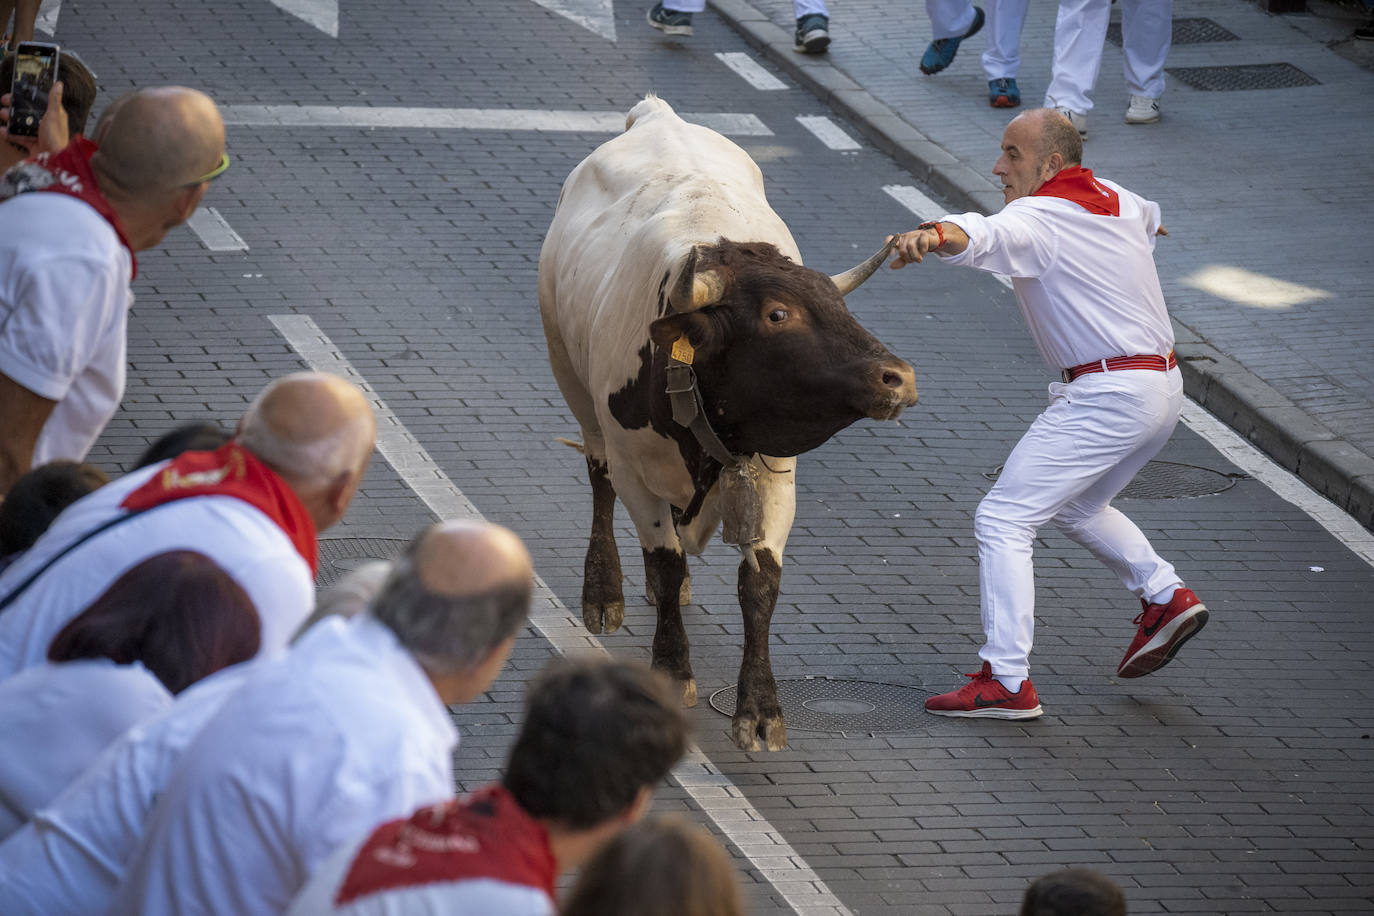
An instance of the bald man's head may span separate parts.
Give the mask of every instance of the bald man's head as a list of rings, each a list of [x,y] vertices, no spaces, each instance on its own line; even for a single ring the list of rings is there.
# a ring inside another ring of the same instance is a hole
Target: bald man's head
[[[120,99],[112,109],[114,113],[98,132],[100,148],[92,160],[102,180],[102,187],[108,182],[125,195],[139,200],[166,195],[195,182],[218,165],[225,147],[225,131],[222,119],[214,102],[204,93],[184,87],[169,86],[139,90]]]
[[[361,478],[375,441],[375,419],[370,405],[360,390],[340,377],[324,373],[304,372],[288,375],[269,384],[252,403],[241,420],[235,439],[285,480],[304,501],[348,476]]]
[[[533,591],[533,568],[531,558],[519,537],[504,527],[480,521],[448,521],[432,526],[419,535],[397,562],[373,605],[373,614],[394,631],[398,639],[431,674],[454,674],[473,668],[518,630],[527,618]]]

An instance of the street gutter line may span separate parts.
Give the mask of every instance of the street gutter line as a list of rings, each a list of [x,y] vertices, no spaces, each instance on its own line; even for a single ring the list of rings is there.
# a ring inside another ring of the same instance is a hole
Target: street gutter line
[[[853,916],[812,869],[721,770],[693,743],[671,776],[796,913],[808,916]],[[372,405],[378,422],[377,449],[438,519],[484,519],[480,512],[452,482],[362,376],[308,315],[273,315],[268,318],[311,369],[340,375],[359,387]],[[609,654],[601,642],[586,631],[579,614],[574,616],[538,576],[530,622],[560,654]]]

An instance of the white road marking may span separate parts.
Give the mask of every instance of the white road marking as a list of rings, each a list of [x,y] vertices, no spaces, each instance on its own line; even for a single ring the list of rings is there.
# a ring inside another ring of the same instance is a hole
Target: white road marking
[[[612,42],[617,41],[612,4],[612,0],[533,0],[539,5],[566,18],[584,28]]]
[[[309,106],[279,105],[225,105],[220,109],[227,126],[242,126],[405,128],[606,133],[622,133],[625,128],[625,112],[560,110]],[[771,136],[772,132],[756,115],[741,113],[680,113],[685,120],[705,126],[727,135],[744,136]]]
[[[338,0],[269,0],[273,5],[294,16],[334,38],[338,38],[339,24]]]
[[[756,89],[764,91],[786,90],[787,86],[745,52],[718,52],[714,55],[730,69]]]
[[[881,189],[905,207],[923,222],[934,220],[951,212],[936,203],[915,187],[898,185],[886,185]],[[1010,278],[999,274],[992,274],[1001,284],[1009,289],[1013,287]]]
[[[55,35],[61,8],[61,0],[42,0],[38,15],[35,21],[35,31],[44,33],[50,36]],[[5,24],[0,22],[0,32],[4,29]],[[3,90],[8,93],[8,86]]]
[[[799,116],[795,119],[800,123],[830,149],[840,151],[861,149],[861,145],[847,134],[841,127],[825,116]]]
[[[1191,399],[1186,398],[1181,416],[1184,423],[1201,436],[1232,463],[1263,484],[1273,492],[1311,517],[1334,537],[1368,563],[1374,566],[1374,536],[1347,513],[1315,491],[1299,478],[1281,467]],[[934,219],[948,212],[917,189],[909,186],[889,185],[881,188],[923,221]],[[999,280],[1010,287],[1009,278],[998,276]]]
[[[825,883],[732,782],[693,743],[683,761],[673,770],[673,776],[705,813],[798,914],[806,916],[852,916]],[[308,315],[274,315],[269,318],[292,347],[315,370],[335,373],[358,385],[372,404],[378,420],[378,450],[439,519],[483,517],[393,414],[366,381]],[[584,653],[609,654],[602,643],[586,631],[579,615],[575,617],[538,576],[530,621],[560,654]]]
[[[186,224],[200,238],[205,247],[213,251],[247,251],[249,246],[214,208],[198,207]]]

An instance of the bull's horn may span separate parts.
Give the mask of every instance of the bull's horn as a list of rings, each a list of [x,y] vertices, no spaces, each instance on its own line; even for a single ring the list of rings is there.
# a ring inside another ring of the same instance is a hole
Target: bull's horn
[[[680,273],[679,278],[669,296],[669,303],[674,311],[681,313],[697,310],[720,301],[725,292],[725,278],[722,272],[716,269],[696,271],[697,249],[693,248]]]
[[[881,266],[895,247],[898,237],[894,235],[891,241],[887,242],[883,248],[860,264],[843,273],[831,276],[841,295],[846,296],[872,276],[875,271]]]

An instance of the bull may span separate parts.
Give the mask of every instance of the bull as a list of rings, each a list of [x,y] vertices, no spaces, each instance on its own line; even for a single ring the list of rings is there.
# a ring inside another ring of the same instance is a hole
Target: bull
[[[737,582],[745,635],[732,737],[742,750],[785,747],[786,729],[769,657],[769,626],[779,592],[783,553],[795,512],[795,458],[861,418],[894,419],[917,399],[913,368],[893,355],[854,319],[842,299],[880,266],[891,245],[845,273],[831,277],[805,267],[787,226],[767,204],[760,169],[742,149],[716,132],[683,121],[665,101],[650,95],[629,110],[625,132],[594,150],[567,178],[540,255],[537,290],[551,369],[581,432],[594,507],[582,589],[583,622],[592,634],[615,631],[625,615],[621,567],[613,529],[614,499],[622,500],[640,538],[648,597],[658,610],[651,664],[676,680],[686,706],[696,704],[696,688],[680,606],[691,599],[686,554],[699,555],[724,520],[723,539],[742,550]]]

